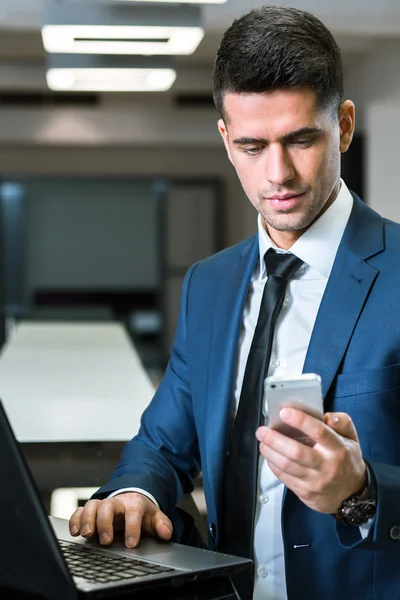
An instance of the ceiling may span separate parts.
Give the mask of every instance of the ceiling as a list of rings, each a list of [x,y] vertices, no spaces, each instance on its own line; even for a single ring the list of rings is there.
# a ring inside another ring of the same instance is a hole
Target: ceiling
[[[41,37],[42,12],[44,0],[0,0],[0,93],[45,93],[47,89],[45,78],[45,57]],[[396,0],[381,0],[380,19],[377,15],[374,0],[352,0],[352,12],[353,20],[339,18],[337,12],[332,11],[332,0],[292,0],[292,2],[274,2],[277,4],[292,5],[311,10],[323,18],[334,30],[338,35],[344,51],[364,51],[375,37],[382,35],[391,35],[390,28],[399,32],[400,16],[400,3]],[[171,93],[192,94],[209,94],[211,90],[211,69],[216,50],[223,31],[230,25],[234,18],[260,3],[253,0],[228,0],[226,4],[214,5],[206,5],[202,7],[205,36],[199,47],[192,56],[174,58],[178,76]],[[359,3],[363,8],[363,18],[359,18],[355,11]],[[79,0],[83,3],[98,2],[107,0]],[[388,18],[383,22],[381,16],[383,11]],[[336,0],[335,6],[340,8],[341,0]],[[384,11],[385,6],[393,11]],[[369,20],[365,18],[365,13],[370,16]],[[399,14],[392,14],[397,8]],[[323,4],[326,9],[321,11]]]

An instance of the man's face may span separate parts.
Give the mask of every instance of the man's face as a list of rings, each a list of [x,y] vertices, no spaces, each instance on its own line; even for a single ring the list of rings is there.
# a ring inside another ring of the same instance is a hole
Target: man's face
[[[340,184],[340,153],[348,150],[354,130],[354,106],[349,100],[341,105],[338,114],[333,114],[333,108],[316,108],[316,92],[307,88],[280,90],[269,93],[252,93],[246,94],[226,93],[224,100],[226,122],[221,119],[218,123],[230,160],[234,166],[246,194],[263,219],[264,226],[275,243],[282,248],[289,248],[336,198]]]

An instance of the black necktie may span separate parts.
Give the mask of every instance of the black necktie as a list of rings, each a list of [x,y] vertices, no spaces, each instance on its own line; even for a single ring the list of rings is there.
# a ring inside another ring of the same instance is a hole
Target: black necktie
[[[268,277],[264,290],[257,323],[245,370],[239,405],[234,425],[226,471],[224,489],[222,542],[219,549],[230,554],[251,558],[253,554],[253,541],[259,455],[258,442],[255,437],[256,430],[261,423],[264,379],[267,375],[272,345],[274,327],[282,305],[288,280],[303,264],[302,260],[291,254],[279,254],[270,248],[264,258]]]

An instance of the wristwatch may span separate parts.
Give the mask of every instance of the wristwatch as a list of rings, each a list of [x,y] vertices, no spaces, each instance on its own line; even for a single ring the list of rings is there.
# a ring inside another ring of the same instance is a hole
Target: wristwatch
[[[362,491],[346,499],[342,502],[335,515],[336,519],[344,521],[346,524],[358,527],[366,523],[374,517],[376,513],[377,499],[376,482],[371,468],[365,460],[366,470],[366,484]]]

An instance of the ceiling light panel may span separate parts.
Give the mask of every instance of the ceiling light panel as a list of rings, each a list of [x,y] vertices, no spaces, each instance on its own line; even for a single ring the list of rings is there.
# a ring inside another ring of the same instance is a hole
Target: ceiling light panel
[[[187,55],[195,51],[203,37],[204,33],[201,28],[196,28],[137,26],[80,26],[57,25],[53,26],[44,26],[42,30],[43,43],[46,51],[50,53],[88,54],[145,55]]]
[[[193,53],[203,37],[204,33],[201,23],[199,7],[174,5],[153,7],[140,5],[131,2],[129,6],[115,5],[103,5],[81,6],[75,3],[48,5],[44,11],[45,23],[41,30],[45,50],[49,53],[139,55],[185,55]]]
[[[54,91],[85,92],[93,91],[106,92],[149,92],[166,91],[171,87],[176,77],[176,72],[172,69],[71,69],[57,69],[53,68],[48,70],[46,74],[47,82],[49,88]]]
[[[171,87],[176,78],[176,72],[172,67],[171,60],[167,57],[143,57],[84,55],[50,54],[47,58],[47,71],[46,76],[48,87],[54,91],[87,92],[91,91],[108,92],[149,92],[166,91]]]

